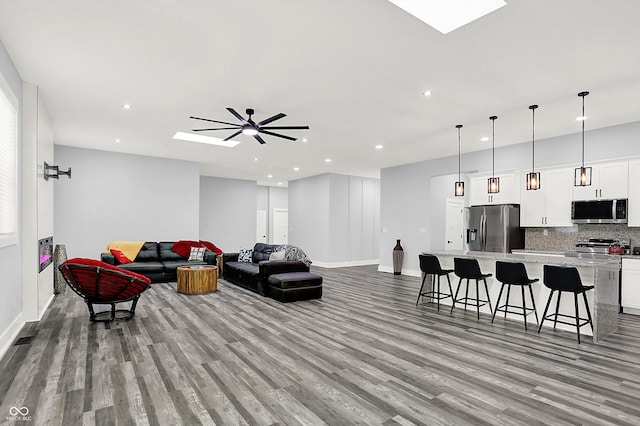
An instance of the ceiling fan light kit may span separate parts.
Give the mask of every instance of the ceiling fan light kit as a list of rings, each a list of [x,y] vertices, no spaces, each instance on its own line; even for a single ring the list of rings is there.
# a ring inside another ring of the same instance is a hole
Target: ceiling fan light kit
[[[297,140],[296,138],[271,131],[274,130],[308,130],[310,126],[268,126],[268,124],[287,116],[283,113],[279,113],[257,123],[252,118],[255,112],[254,109],[248,108],[246,110],[247,118],[242,117],[239,113],[232,108],[228,107],[226,108],[240,123],[233,123],[198,117],[190,116],[191,119],[206,121],[226,125],[232,127],[223,127],[199,129],[192,129],[196,132],[222,130],[234,130],[236,131],[222,141],[227,141],[241,134],[252,136],[261,144],[267,143],[260,135],[261,134],[277,137],[293,141]]]

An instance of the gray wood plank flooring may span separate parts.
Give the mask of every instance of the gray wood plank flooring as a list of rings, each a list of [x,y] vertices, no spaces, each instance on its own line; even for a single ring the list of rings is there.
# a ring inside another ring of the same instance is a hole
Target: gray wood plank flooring
[[[57,296],[41,322],[27,324],[19,335],[28,342],[12,346],[0,362],[0,424],[26,424],[10,415],[11,407],[28,407],[31,425],[338,425],[353,424],[382,425],[640,425],[640,317],[621,315],[620,330],[596,345],[585,338],[580,346],[571,332],[544,330],[539,336],[535,330],[524,331],[521,322],[497,318],[493,325],[485,314],[476,322],[474,310],[437,311],[434,303],[415,304],[420,279],[377,272],[376,266],[330,269],[312,268],[325,277],[323,299],[283,304],[219,280],[217,293],[197,296],[178,295],[175,283],[155,284],[141,297],[135,319],[107,324],[90,324],[85,304],[71,291]]]

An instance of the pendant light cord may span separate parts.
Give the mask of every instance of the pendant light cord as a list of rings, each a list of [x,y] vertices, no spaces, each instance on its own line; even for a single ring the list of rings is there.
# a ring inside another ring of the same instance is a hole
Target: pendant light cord
[[[582,168],[584,168],[584,142],[585,122],[586,118],[585,115],[584,98],[585,96],[583,94],[582,99]]]
[[[532,111],[532,172],[535,172],[535,108],[533,108]]]
[[[491,115],[490,120],[492,120],[492,178],[495,178],[495,119],[497,119],[497,116],[492,116]]]
[[[459,171],[458,175],[458,179],[459,183],[461,180],[461,128],[464,126],[460,125],[456,125],[456,126],[458,130],[459,153],[458,154],[458,166]]]

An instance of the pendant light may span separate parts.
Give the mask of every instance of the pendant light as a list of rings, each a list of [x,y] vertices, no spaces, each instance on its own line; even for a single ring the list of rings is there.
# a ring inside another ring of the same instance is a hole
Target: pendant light
[[[455,196],[464,196],[464,183],[461,179],[461,168],[460,164],[461,160],[461,128],[464,126],[460,124],[455,126],[458,130],[458,145],[459,150],[458,155],[458,180],[455,184]]]
[[[536,190],[540,189],[540,172],[535,172],[535,111],[538,107],[538,105],[530,105],[529,108],[532,112],[532,168],[531,172],[526,175],[526,190]]]
[[[591,186],[591,177],[592,167],[584,167],[584,141],[585,123],[586,117],[584,113],[584,99],[589,93],[588,91],[584,91],[577,94],[582,98],[582,116],[579,118],[582,122],[582,158],[581,167],[575,169],[574,186]]]
[[[499,193],[500,190],[499,177],[495,177],[495,120],[499,117],[495,116],[491,116],[490,119],[492,122],[492,140],[493,138],[492,147],[492,176],[488,180],[488,193],[491,194]]]

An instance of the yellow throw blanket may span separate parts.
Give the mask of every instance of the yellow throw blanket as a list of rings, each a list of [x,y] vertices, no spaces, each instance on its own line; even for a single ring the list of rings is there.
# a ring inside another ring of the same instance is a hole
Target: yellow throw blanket
[[[145,242],[146,241],[115,241],[107,244],[107,250],[109,253],[111,249],[117,249],[121,250],[126,257],[132,261],[136,258],[138,254]]]

